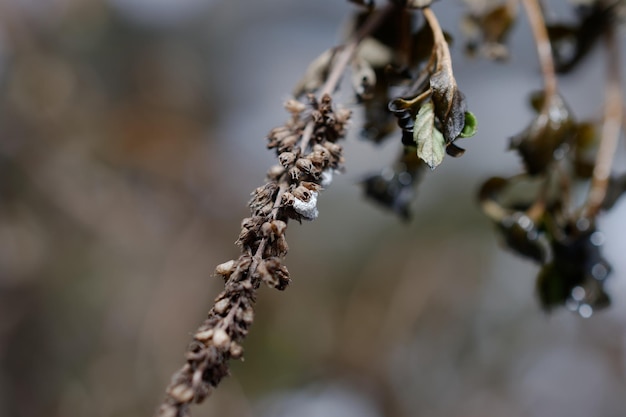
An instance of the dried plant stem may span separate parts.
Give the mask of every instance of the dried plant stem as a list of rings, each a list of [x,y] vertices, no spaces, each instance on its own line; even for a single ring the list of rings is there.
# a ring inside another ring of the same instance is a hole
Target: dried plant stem
[[[288,250],[285,233],[289,219],[312,220],[317,216],[317,195],[329,182],[333,172],[343,164],[342,147],[334,143],[345,136],[345,127],[350,117],[350,111],[333,109],[331,96],[354,55],[360,42],[380,24],[396,6],[390,4],[379,12],[375,12],[346,44],[338,48],[328,75],[318,94],[319,98],[309,96],[309,105],[291,100],[284,105],[293,117],[284,125],[274,129],[268,135],[268,148],[276,150],[280,165],[270,168],[266,184],[256,189],[250,202],[251,217],[244,219],[237,243],[243,252],[240,257],[217,266],[215,273],[226,281],[224,290],[219,294],[205,321],[197,330],[186,354],[187,363],[174,374],[166,392],[166,396],[156,413],[158,417],[190,417],[190,404],[202,402],[229,372],[228,360],[242,358],[243,350],[240,344],[246,336],[254,318],[253,308],[259,287],[263,283],[282,291],[290,282],[289,273],[282,261]]]
[[[620,47],[613,27],[606,29],[605,36],[607,63],[607,74],[605,92],[604,115],[599,148],[597,154],[592,177],[591,185],[585,208],[585,215],[591,218],[595,217],[600,210],[606,196],[615,152],[619,141],[624,115],[621,73]]]
[[[536,45],[544,82],[545,94],[546,98],[544,108],[548,108],[550,100],[557,92],[557,79],[555,73],[555,68],[552,54],[552,50],[541,7],[538,0],[522,0],[532,30]]]
[[[452,76],[453,73],[452,68],[452,62],[448,45],[442,29],[434,12],[428,7],[421,10],[432,31],[435,46],[434,49],[437,59],[436,67],[443,68]]]

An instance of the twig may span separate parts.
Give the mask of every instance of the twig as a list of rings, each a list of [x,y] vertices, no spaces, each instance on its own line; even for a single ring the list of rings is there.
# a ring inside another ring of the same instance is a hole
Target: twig
[[[421,10],[430,27],[433,35],[434,44],[434,48],[437,58],[436,67],[444,67],[452,76],[452,62],[448,45],[440,25],[436,16],[429,6]]]
[[[607,74],[605,92],[605,99],[603,123],[599,148],[596,157],[590,189],[584,212],[590,218],[594,218],[602,207],[607,191],[614,155],[619,141],[623,120],[623,97],[622,90],[620,48],[615,32],[614,27],[608,27],[605,32],[605,38],[607,57]]]
[[[333,60],[333,65],[326,81],[318,93],[319,100],[326,95],[331,95],[337,87],[344,72],[354,56],[361,41],[376,29],[388,16],[397,7],[392,4],[388,4],[385,8],[368,19],[352,37],[348,42],[338,49]],[[310,139],[314,129],[314,121],[310,121],[306,126],[300,141],[300,148],[303,153],[309,145]]]
[[[544,81],[545,95],[544,109],[547,109],[550,104],[551,99],[557,92],[557,81],[555,73],[555,68],[552,54],[552,50],[541,7],[537,0],[522,0],[534,36],[543,77]]]

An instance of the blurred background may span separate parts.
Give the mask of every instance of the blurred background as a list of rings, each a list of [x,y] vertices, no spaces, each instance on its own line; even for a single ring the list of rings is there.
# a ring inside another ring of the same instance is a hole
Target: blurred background
[[[250,192],[261,183],[274,158],[265,148],[265,133],[288,118],[281,106],[311,60],[341,39],[341,29],[356,7],[342,0],[274,0],[259,2],[240,0],[3,0],[0,4],[0,415],[8,417],[149,416],[155,410],[172,373],[182,365],[184,349],[223,285],[211,276],[215,265],[239,255],[234,243]],[[455,75],[480,123],[478,135],[463,142],[468,152],[460,159],[449,159],[420,184],[412,222],[406,223],[364,200],[359,182],[369,173],[390,165],[399,150],[399,136],[378,147],[360,139],[356,128],[345,144],[346,170],[320,198],[320,218],[313,223],[290,224],[288,265],[294,282],[284,293],[261,289],[255,322],[246,344],[245,362],[232,363],[232,373],[207,402],[193,411],[194,416],[404,416],[459,417],[522,416],[615,417],[626,413],[626,200],[602,217],[599,228],[605,232],[605,255],[615,268],[609,284],[614,306],[585,320],[563,309],[545,315],[534,295],[535,266],[502,250],[488,220],[480,213],[475,194],[482,181],[493,175],[511,176],[522,169],[517,156],[507,151],[508,137],[522,129],[533,116],[526,103],[527,92],[542,87],[528,22],[520,18],[512,34],[510,63],[500,64],[463,57],[459,23],[464,10],[462,2],[440,2],[434,7],[445,29],[455,36]],[[601,116],[603,53],[597,50],[577,71],[561,80],[563,93],[581,119]],[[624,171],[626,150],[622,140],[616,165]],[[358,106],[348,97],[345,104],[356,111],[354,125],[359,126]],[[555,2],[554,13],[567,12],[567,5]]]

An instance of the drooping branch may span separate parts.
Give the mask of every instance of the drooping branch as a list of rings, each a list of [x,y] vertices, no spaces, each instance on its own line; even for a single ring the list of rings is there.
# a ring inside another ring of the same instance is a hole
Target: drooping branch
[[[605,37],[607,64],[607,70],[603,122],[599,146],[595,162],[590,189],[585,208],[585,215],[592,218],[600,211],[607,193],[614,156],[620,136],[623,122],[624,112],[622,89],[620,47],[614,28],[606,28]]]
[[[553,58],[552,49],[541,7],[537,0],[522,0],[532,31],[535,41],[543,77],[544,81],[545,97],[544,108],[548,108],[550,104],[550,100],[557,94],[557,81],[555,73],[555,68]]]
[[[289,220],[314,220],[317,216],[317,194],[329,184],[333,173],[343,164],[342,147],[335,143],[344,137],[351,112],[347,110],[334,110],[331,95],[337,87],[360,42],[384,20],[395,6],[390,5],[372,15],[346,44],[338,48],[324,84],[319,91],[318,98],[310,94],[308,105],[292,99],[285,106],[292,116],[285,125],[274,129],[268,135],[268,148],[275,149],[280,164],[269,169],[266,184],[256,189],[250,202],[251,216],[243,220],[242,229],[237,242],[243,252],[240,257],[217,266],[215,274],[225,279],[225,288],[218,296],[205,321],[196,331],[186,354],[186,364],[174,374],[163,401],[156,413],[158,417],[190,417],[190,404],[203,402],[229,372],[228,360],[242,358],[243,352],[242,344],[254,319],[253,306],[261,283],[280,290],[284,289],[290,282],[289,273],[282,261],[288,250],[285,234]]]

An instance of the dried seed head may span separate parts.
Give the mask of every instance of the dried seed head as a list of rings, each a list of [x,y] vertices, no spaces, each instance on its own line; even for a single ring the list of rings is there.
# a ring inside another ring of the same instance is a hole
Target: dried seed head
[[[215,270],[215,274],[223,277],[226,279],[234,272],[236,264],[235,260],[230,260],[228,261],[218,265]]]
[[[160,407],[158,412],[158,416],[163,417],[177,417],[178,415],[178,411],[176,407],[172,405],[165,403],[163,403]]]
[[[333,157],[338,158],[342,156],[343,149],[342,149],[341,145],[336,144],[332,142],[325,142],[323,145],[331,154]]]
[[[213,345],[218,348],[221,349],[227,348],[231,341],[230,337],[224,329],[218,328],[219,329],[215,329],[212,340],[213,340]]]
[[[227,311],[229,306],[230,306],[230,301],[228,298],[224,298],[216,302],[213,308],[216,313],[222,315]]]
[[[237,359],[241,358],[243,354],[243,347],[235,342],[231,342],[229,350],[230,354],[233,359]]]
[[[323,187],[317,183],[305,181],[301,181],[299,185],[311,191],[313,191],[317,192],[321,190],[322,190]]]
[[[281,262],[279,258],[273,257],[266,260],[266,267],[271,277],[271,281],[266,281],[266,285],[267,284],[277,289],[282,290],[286,288],[290,281],[289,273],[287,269]]]
[[[170,389],[168,393],[175,400],[180,403],[187,403],[192,400],[194,396],[194,392],[192,388],[187,386],[184,384],[179,384]]]
[[[343,108],[339,109],[335,112],[335,118],[338,123],[342,124],[346,124],[349,120],[351,118],[352,112],[351,110]]]
[[[296,156],[294,153],[290,152],[284,152],[279,155],[279,161],[284,168],[287,169],[291,166],[292,166],[295,160],[296,160]]]
[[[200,331],[195,334],[195,339],[202,342],[205,342],[209,340],[213,337],[214,330],[212,329],[207,329],[209,330]]]
[[[260,208],[256,211],[256,214],[263,217],[267,217],[272,211],[274,208],[274,202],[268,202],[267,204]]]
[[[306,105],[303,103],[294,99],[290,99],[286,101],[284,106],[287,111],[295,116],[298,115],[306,109]]]
[[[292,151],[293,149],[296,145],[299,139],[299,135],[291,135],[278,142],[278,152]]]
[[[295,197],[289,192],[285,192],[281,197],[281,206],[284,207],[292,206],[295,199]]]
[[[330,159],[330,153],[326,149],[322,147],[323,151],[314,151],[309,155],[307,157],[313,164],[316,167],[320,169],[324,169],[327,165]]]
[[[296,162],[296,167],[300,169],[303,173],[310,174],[314,169],[313,163],[308,159],[304,158],[299,158]]]
[[[289,169],[289,175],[292,181],[296,181],[299,179],[302,172],[298,167],[294,166]]]
[[[253,323],[254,319],[254,312],[252,308],[250,308],[243,310],[243,311],[241,319],[243,322],[249,325]]]
[[[272,238],[274,234],[272,226],[270,222],[265,222],[261,227],[261,232],[263,237],[267,237]]]
[[[281,220],[274,220],[271,222],[273,233],[277,236],[283,236],[287,228],[287,223]]]
[[[267,175],[268,179],[272,181],[278,181],[280,177],[285,171],[285,170],[282,166],[278,165],[274,165],[268,170]]]
[[[284,236],[280,236],[276,241],[274,245],[275,245],[275,255],[281,257],[283,257],[287,255],[289,249],[286,238]]]
[[[292,193],[295,198],[303,201],[306,202],[310,201],[313,192],[306,187],[300,185],[293,190]]]

